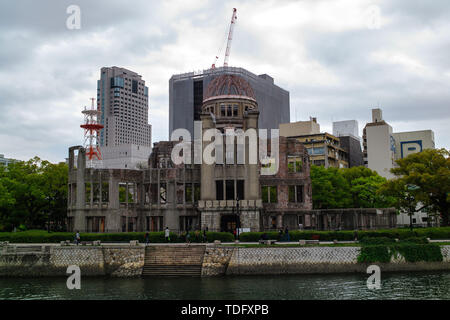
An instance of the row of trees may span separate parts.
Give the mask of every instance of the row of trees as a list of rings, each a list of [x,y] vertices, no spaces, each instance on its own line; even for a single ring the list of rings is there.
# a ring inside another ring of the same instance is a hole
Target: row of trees
[[[45,229],[51,226],[53,230],[63,230],[65,226],[65,220],[67,213],[67,193],[68,167],[65,163],[53,164],[37,157],[25,162],[20,161],[9,164],[8,167],[0,166],[0,231],[9,231],[15,228],[20,229],[27,229],[32,228]]]
[[[403,212],[411,214],[425,209],[430,214],[440,215],[442,219],[442,225],[446,226],[450,225],[449,209],[450,205],[450,152],[445,149],[427,149],[419,153],[412,154],[405,158],[396,161],[397,166],[390,170],[396,178],[388,180],[380,176],[376,172],[364,167],[356,167],[343,169],[312,166],[311,171],[313,207],[317,209],[352,208],[373,208],[394,207]]]

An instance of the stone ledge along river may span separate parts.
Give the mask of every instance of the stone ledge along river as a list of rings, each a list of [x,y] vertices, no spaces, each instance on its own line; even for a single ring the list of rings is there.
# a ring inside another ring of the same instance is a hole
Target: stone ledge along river
[[[213,299],[224,300],[232,299],[241,300],[301,300],[305,299],[312,300],[379,299],[385,300],[396,299],[415,299],[419,300],[434,299],[441,299],[450,300],[450,272],[445,271],[437,272],[394,272],[381,274],[381,289],[368,289],[366,282],[369,275],[363,273],[319,275],[237,276],[206,278],[169,277],[127,278],[91,277],[81,278],[81,290],[69,290],[66,286],[67,278],[61,277],[27,278],[0,278],[0,300],[87,300],[91,299],[164,300],[190,299],[195,300]]]

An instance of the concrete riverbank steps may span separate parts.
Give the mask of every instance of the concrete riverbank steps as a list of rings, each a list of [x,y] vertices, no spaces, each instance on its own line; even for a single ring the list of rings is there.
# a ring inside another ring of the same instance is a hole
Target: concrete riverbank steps
[[[205,251],[205,245],[175,245],[171,246],[147,246],[145,250],[145,261],[142,276],[201,276],[203,259]]]

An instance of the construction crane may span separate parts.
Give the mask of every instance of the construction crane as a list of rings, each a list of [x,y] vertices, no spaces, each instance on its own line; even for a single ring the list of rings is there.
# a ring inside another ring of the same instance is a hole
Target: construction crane
[[[231,46],[232,40],[233,31],[237,18],[237,14],[236,16],[237,9],[233,7],[233,10],[227,38],[227,46],[225,54],[224,63],[223,67],[224,66],[228,66],[228,61],[230,53]],[[218,56],[217,54],[214,61],[214,62],[210,68],[215,69],[216,63],[219,57],[222,50],[222,45],[219,50]]]

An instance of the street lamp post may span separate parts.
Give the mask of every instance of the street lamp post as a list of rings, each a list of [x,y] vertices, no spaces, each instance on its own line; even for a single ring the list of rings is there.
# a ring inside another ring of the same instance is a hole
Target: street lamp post
[[[410,231],[413,231],[413,226],[412,217],[414,210],[413,212],[412,205],[412,200],[413,200],[411,195],[409,192],[407,193],[409,205],[410,227]],[[411,184],[407,184],[406,186],[408,191],[414,191],[419,189],[419,187],[415,185]],[[413,209],[416,210],[416,208]]]
[[[240,226],[240,220],[239,203],[239,198],[237,197],[236,203],[236,207],[237,223],[237,240],[239,240]]]

